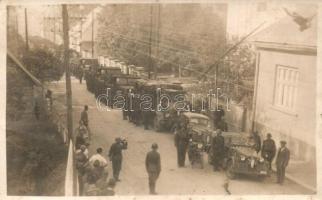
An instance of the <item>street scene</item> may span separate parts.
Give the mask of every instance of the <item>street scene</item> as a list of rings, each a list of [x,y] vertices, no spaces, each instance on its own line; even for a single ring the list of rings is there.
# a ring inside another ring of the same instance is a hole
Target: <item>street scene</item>
[[[315,4],[259,1],[255,3],[244,2],[185,4],[164,4],[160,3],[144,4],[103,4],[7,5],[7,110],[6,117],[7,169],[7,196],[82,196],[183,195],[314,195],[317,191],[316,139],[317,109],[316,105],[317,39],[318,8]]]

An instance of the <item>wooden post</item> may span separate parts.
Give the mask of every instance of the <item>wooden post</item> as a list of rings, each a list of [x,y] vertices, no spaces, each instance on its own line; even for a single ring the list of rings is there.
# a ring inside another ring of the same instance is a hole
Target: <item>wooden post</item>
[[[149,60],[148,75],[148,79],[151,79],[151,70],[153,67],[152,68],[153,63],[152,56],[152,37],[153,21],[153,15],[152,17],[153,11],[153,4],[151,4],[150,7],[150,26],[149,41]]]
[[[25,35],[26,39],[25,37],[26,41],[26,50],[28,51],[29,50],[29,46],[28,31],[28,21],[27,14],[27,10],[26,7],[24,11],[25,13]]]
[[[67,102],[66,100],[67,108],[67,119],[68,137],[68,141],[73,141],[72,142],[72,144],[74,144],[73,133],[73,119],[72,115],[73,111],[72,106],[72,99],[71,80],[70,76],[69,59],[69,27],[68,16],[67,5],[63,3],[62,7],[62,11],[63,29],[64,49],[64,64],[66,76],[66,90]],[[75,159],[74,159],[73,160],[73,192],[75,196],[77,192],[77,178],[75,164]],[[73,158],[74,158],[74,152],[73,150]],[[71,144],[70,142],[68,143]]]
[[[94,11],[92,11],[92,58],[94,58]]]

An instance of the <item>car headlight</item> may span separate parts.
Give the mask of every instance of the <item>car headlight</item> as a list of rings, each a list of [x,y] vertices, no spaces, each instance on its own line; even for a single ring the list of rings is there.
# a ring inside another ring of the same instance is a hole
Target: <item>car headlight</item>
[[[202,148],[203,146],[204,145],[199,143],[198,146],[198,148]]]
[[[244,156],[239,157],[241,158],[241,161],[245,161],[246,159],[246,157]]]
[[[264,162],[264,158],[260,158],[259,160],[260,162]]]

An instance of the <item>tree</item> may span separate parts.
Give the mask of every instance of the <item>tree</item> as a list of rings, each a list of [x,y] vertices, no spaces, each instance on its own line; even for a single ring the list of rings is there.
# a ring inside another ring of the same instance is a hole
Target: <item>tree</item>
[[[162,9],[160,15],[160,35],[159,52],[157,57],[156,50],[156,29],[152,28],[152,56],[153,62],[158,64],[160,71],[166,71],[160,68],[165,66],[177,69],[179,65],[186,66],[193,62],[204,66],[212,63],[222,50],[222,47],[225,43],[225,9],[222,9],[215,13],[212,6],[204,7],[199,4],[169,4],[167,5],[162,5]],[[98,52],[102,55],[108,55],[116,58],[120,58],[128,64],[132,64],[145,67],[148,70],[150,57],[149,54],[150,40],[149,40],[151,20],[150,15],[151,4],[145,4],[129,5],[121,4],[119,5],[106,5],[100,15],[99,22],[99,33],[98,38],[99,48]],[[153,15],[158,14],[153,11]]]
[[[62,76],[64,72],[64,69],[63,69],[61,60],[52,53],[43,49],[31,49],[30,51],[26,52],[23,56],[22,61],[28,70],[37,78],[43,82],[46,81],[59,81]]]

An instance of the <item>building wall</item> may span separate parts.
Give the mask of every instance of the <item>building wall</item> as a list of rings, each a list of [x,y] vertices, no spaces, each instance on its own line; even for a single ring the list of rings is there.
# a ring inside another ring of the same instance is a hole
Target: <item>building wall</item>
[[[292,156],[301,159],[310,160],[315,158],[315,127],[316,119],[315,115],[316,105],[316,81],[315,77],[316,71],[316,56],[312,55],[302,55],[260,50],[258,82],[255,121],[255,129],[260,130],[263,136],[270,131],[277,142],[283,139],[287,141],[288,145],[291,149]],[[294,113],[287,112],[277,109],[274,105],[275,77],[276,70],[276,65],[281,65],[294,67],[298,68],[299,73],[299,77],[297,86],[298,90],[295,106]]]
[[[251,31],[264,22],[265,23],[258,32],[268,26],[277,21],[286,15],[286,14],[282,8],[284,6],[293,9],[294,5],[292,4],[282,4],[281,1],[276,1],[259,0],[255,1],[229,1],[228,5],[227,20],[227,33],[228,37],[242,37],[250,33]]]

